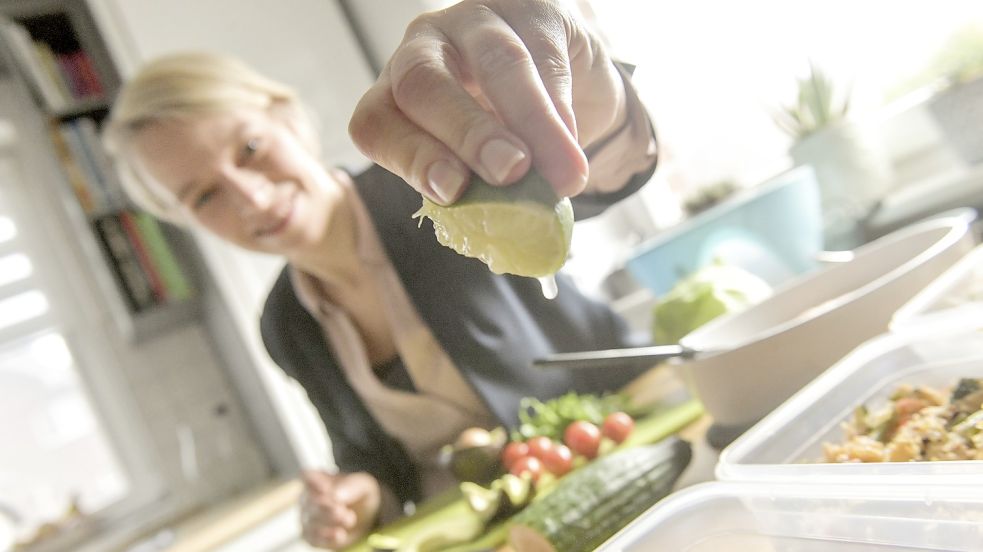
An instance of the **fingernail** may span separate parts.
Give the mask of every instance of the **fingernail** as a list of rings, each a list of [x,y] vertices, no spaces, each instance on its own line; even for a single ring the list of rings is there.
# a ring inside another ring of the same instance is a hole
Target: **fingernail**
[[[519,163],[526,157],[525,153],[509,142],[503,139],[493,139],[484,145],[480,152],[480,159],[482,164],[486,170],[495,180],[499,184],[504,183],[515,167]]]
[[[446,204],[452,203],[457,197],[460,190],[464,184],[467,176],[453,164],[443,159],[432,164],[428,170],[427,175],[428,182],[431,188],[441,201]]]

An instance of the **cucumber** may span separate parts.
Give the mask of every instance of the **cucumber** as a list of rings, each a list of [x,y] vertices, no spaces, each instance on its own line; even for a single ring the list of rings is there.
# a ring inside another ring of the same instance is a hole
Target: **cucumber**
[[[601,458],[564,478],[554,490],[540,500],[533,503],[513,518],[509,530],[509,543],[516,552],[584,552],[593,550],[651,506],[670,493],[674,484],[691,459],[691,448],[688,443],[673,437],[654,445],[626,449]]]

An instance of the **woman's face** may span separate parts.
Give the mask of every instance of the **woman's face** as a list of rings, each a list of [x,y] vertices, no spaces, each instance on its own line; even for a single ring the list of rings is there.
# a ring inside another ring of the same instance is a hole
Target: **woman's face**
[[[182,207],[200,224],[219,237],[250,250],[287,255],[316,246],[323,240],[334,208],[342,200],[339,190],[322,166],[303,145],[296,134],[281,117],[268,110],[242,109],[236,111],[156,122],[137,132],[134,145],[142,163],[152,176],[173,194]]]

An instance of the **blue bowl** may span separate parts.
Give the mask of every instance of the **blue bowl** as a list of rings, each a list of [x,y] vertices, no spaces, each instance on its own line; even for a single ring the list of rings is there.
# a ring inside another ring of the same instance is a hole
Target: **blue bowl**
[[[641,244],[626,262],[627,271],[642,285],[648,288],[658,297],[668,292],[680,279],[717,259],[725,263],[740,266],[775,286],[818,267],[817,255],[823,248],[823,224],[818,184],[811,167],[802,166],[777,176],[751,189],[743,191]]]

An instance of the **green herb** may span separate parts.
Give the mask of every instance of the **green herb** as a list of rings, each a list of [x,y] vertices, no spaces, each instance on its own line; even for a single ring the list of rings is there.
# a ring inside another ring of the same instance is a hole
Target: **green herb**
[[[567,426],[574,421],[583,420],[597,424],[601,424],[606,416],[612,412],[623,411],[631,413],[629,402],[626,396],[619,394],[594,395],[571,392],[561,396],[544,402],[534,398],[524,398],[520,403],[519,418],[520,424],[518,429],[512,432],[512,440],[524,440],[537,436],[546,436],[556,440],[562,440],[563,433]]]

